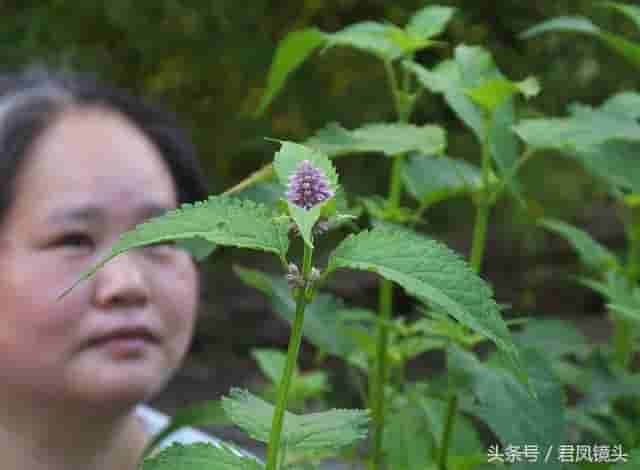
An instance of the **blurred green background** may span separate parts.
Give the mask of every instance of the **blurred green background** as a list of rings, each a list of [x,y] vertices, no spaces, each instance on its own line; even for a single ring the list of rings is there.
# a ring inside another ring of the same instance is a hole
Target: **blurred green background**
[[[400,25],[426,2],[414,0],[344,0],[264,1],[212,0],[0,1],[0,64],[8,70],[37,62],[99,73],[102,78],[164,103],[178,114],[182,123],[192,131],[213,194],[222,192],[272,159],[275,146],[263,137],[303,141],[330,120],[351,128],[364,123],[396,119],[381,63],[361,53],[339,48],[312,57],[291,78],[284,91],[260,119],[251,118],[265,88],[266,76],[277,44],[288,32],[314,25],[325,31],[336,31],[356,21],[385,19]],[[582,226],[609,247],[623,246],[623,232],[602,187],[570,160],[550,153],[538,155],[524,167],[522,175],[529,204],[527,211],[506,202],[498,206],[492,217],[483,276],[494,284],[498,302],[512,305],[512,312],[574,318],[596,338],[609,333],[601,323],[602,303],[595,295],[568,281],[568,275],[576,273],[575,257],[565,243],[533,226],[532,219],[542,215],[554,216]],[[586,36],[549,34],[525,42],[517,35],[539,21],[560,15],[583,14],[611,32],[637,39],[637,33],[626,19],[585,0],[487,1],[465,0],[439,2],[459,9],[442,38],[448,45],[421,52],[416,59],[429,66],[451,56],[455,44],[479,44],[490,50],[504,73],[515,80],[537,75],[543,92],[524,107],[522,116],[564,115],[568,104],[577,101],[598,106],[611,93],[635,88],[637,81],[633,68],[598,42]],[[269,311],[267,302],[258,294],[243,286],[231,272],[231,263],[276,269],[270,258],[231,250],[220,250],[204,265],[210,278],[194,348],[181,376],[186,388],[177,401],[215,397],[233,385],[250,382],[256,369],[248,349],[257,345],[286,345],[286,327]],[[416,123],[436,123],[448,129],[448,155],[479,162],[479,150],[473,137],[438,96],[423,95],[411,120]],[[461,199],[436,206],[428,215],[426,232],[466,254],[471,239],[471,202]],[[364,155],[340,160],[337,164],[344,185],[354,194],[386,192],[389,159]],[[332,284],[348,301],[375,305],[375,276],[364,274],[343,276]],[[206,390],[198,393],[189,383],[208,383]],[[169,409],[173,403],[167,394],[164,404]]]

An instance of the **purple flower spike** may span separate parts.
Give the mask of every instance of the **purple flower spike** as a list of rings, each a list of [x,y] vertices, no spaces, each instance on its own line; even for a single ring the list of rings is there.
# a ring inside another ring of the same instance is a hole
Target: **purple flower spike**
[[[334,195],[333,191],[329,188],[329,183],[327,177],[321,169],[317,168],[308,160],[304,160],[300,164],[295,172],[289,178],[288,190],[285,195],[291,203],[308,210],[314,206],[330,198]]]

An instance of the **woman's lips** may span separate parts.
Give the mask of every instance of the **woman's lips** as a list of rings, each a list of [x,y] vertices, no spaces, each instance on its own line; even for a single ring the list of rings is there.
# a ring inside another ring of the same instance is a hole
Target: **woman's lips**
[[[138,356],[150,347],[154,346],[158,343],[153,337],[147,334],[128,334],[126,335],[115,335],[98,339],[92,342],[90,346],[98,348],[104,349],[114,356],[120,358],[124,358],[134,356]]]

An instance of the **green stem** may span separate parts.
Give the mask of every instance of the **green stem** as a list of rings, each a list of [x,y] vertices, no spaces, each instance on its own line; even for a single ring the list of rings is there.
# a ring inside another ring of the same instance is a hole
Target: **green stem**
[[[450,439],[452,433],[455,416],[457,415],[458,399],[457,395],[455,393],[451,395],[448,404],[447,411],[447,415],[443,437],[443,444],[440,451],[439,468],[443,470],[447,468],[446,464]]]
[[[386,401],[384,395],[385,388],[389,377],[387,356],[388,344],[388,326],[393,306],[393,286],[392,282],[382,278],[379,284],[379,319],[377,331],[376,358],[376,372],[371,380],[369,401],[372,408],[374,421],[373,434],[374,447],[373,456],[373,468],[381,470],[383,463],[382,443],[385,418],[385,407]],[[402,189],[401,171],[403,159],[403,155],[394,156],[388,199],[388,207],[393,209],[399,206]]]
[[[471,254],[470,259],[471,265],[475,272],[480,272],[481,265],[484,252],[490,207],[489,205],[484,202],[480,202],[477,208]]]
[[[376,357],[376,366],[375,373],[370,373],[369,394],[369,405],[373,412],[373,458],[371,464],[372,469],[380,470],[383,468],[383,461],[382,442],[385,418],[385,402],[384,391],[389,377],[387,357],[388,343],[388,326],[393,308],[393,285],[389,280],[381,279],[379,285],[379,320],[377,328]],[[395,71],[391,62],[383,61],[399,123],[407,123],[413,107],[404,103],[401,96],[398,82]],[[387,208],[392,210],[399,208],[403,185],[401,175],[404,156],[402,154],[394,156],[387,202]],[[411,91],[406,88],[411,86],[410,79],[402,80],[405,94]]]
[[[267,455],[267,463],[266,470],[278,470],[278,453],[288,393],[302,338],[302,330],[304,318],[304,312],[307,301],[306,289],[300,292],[296,300],[296,309],[295,316],[288,348],[284,372],[279,386],[276,407],[272,422]],[[308,279],[311,268],[312,249],[305,243],[304,250],[303,273],[304,279]]]
[[[486,241],[486,236],[488,225],[488,220],[492,202],[492,196],[489,184],[489,179],[491,168],[491,160],[488,131],[482,146],[482,166],[483,188],[476,203],[476,215],[472,246],[470,258],[472,268],[476,273],[480,272]],[[444,431],[440,453],[439,470],[447,470],[447,464],[448,450],[450,446],[450,441],[456,416],[458,411],[458,395],[452,390],[448,401],[447,412],[447,422]],[[487,129],[491,126],[487,125]]]

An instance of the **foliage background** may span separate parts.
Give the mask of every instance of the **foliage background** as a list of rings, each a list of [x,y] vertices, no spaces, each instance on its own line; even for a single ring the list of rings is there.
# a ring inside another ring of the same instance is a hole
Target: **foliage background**
[[[251,117],[260,99],[277,42],[289,32],[313,25],[331,32],[357,21],[386,19],[399,25],[426,2],[414,0],[271,0],[141,0],[77,1],[65,0],[0,0],[0,63],[5,70],[37,62],[95,72],[107,80],[167,104],[192,131],[213,193],[220,193],[271,159],[275,147],[262,138],[266,136],[301,141],[331,120],[350,128],[365,122],[393,120],[393,108],[382,65],[361,53],[336,48],[303,64],[265,115],[257,120]],[[600,299],[566,280],[567,274],[576,272],[574,255],[564,243],[534,227],[532,218],[544,215],[559,217],[583,227],[609,246],[622,246],[622,230],[601,187],[569,159],[549,153],[537,156],[522,170],[530,209],[502,205],[493,214],[483,276],[494,283],[498,301],[512,305],[512,312],[573,318],[596,339],[607,337]],[[542,94],[527,104],[526,115],[564,115],[568,104],[575,101],[597,105],[614,92],[633,88],[638,84],[633,68],[598,42],[585,36],[548,34],[530,41],[519,40],[518,34],[537,22],[559,15],[583,14],[607,30],[637,39],[637,33],[625,19],[586,0],[489,1],[465,0],[440,0],[439,4],[456,6],[459,10],[442,38],[448,46],[420,52],[418,59],[429,66],[449,56],[458,43],[481,44],[492,52],[501,71],[515,80],[535,74],[543,86]],[[243,286],[231,273],[231,263],[270,266],[268,260],[248,261],[242,253],[224,249],[205,264],[211,279],[191,357],[173,387],[158,402],[167,408],[197,398],[214,398],[231,387],[254,379],[256,367],[247,351],[257,345],[285,344],[284,326],[268,309],[265,299]],[[477,162],[479,150],[474,139],[437,96],[423,96],[412,119],[416,123],[436,122],[448,129],[448,155]],[[471,235],[472,207],[468,201],[451,201],[436,207],[430,214],[426,231],[464,253],[468,251]],[[340,160],[337,165],[346,187],[356,193],[385,192],[389,160],[364,155]],[[375,304],[375,277],[351,274],[333,284],[349,301]],[[431,365],[431,358],[415,363],[416,375]]]

